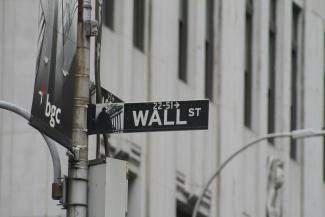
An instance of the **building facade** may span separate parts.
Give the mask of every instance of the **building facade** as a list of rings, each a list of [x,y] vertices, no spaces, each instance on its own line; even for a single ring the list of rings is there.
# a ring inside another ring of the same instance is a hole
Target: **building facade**
[[[206,98],[210,100],[209,131],[199,131],[146,133],[112,135],[109,139],[112,156],[129,161],[128,217],[186,217],[191,215],[192,207],[203,186],[218,167],[229,156],[245,144],[262,135],[275,132],[286,132],[294,129],[309,128],[321,129],[324,125],[325,73],[325,1],[321,0],[158,0],[104,0],[104,20],[101,63],[102,86],[127,102],[138,102],[168,100],[190,100]],[[215,217],[227,216],[246,217],[263,216],[300,217],[325,217],[325,157],[324,142],[322,138],[311,138],[300,141],[293,141],[289,139],[270,139],[248,150],[230,163],[223,171],[218,180],[213,183],[200,208],[201,215]],[[52,167],[49,152],[39,133],[20,118],[5,111],[0,111],[0,216],[30,217],[47,216],[65,216],[65,211],[51,199]],[[30,111],[34,84],[37,46],[39,0],[6,0],[0,2],[0,99],[15,103]],[[58,145],[63,173],[67,174],[68,159],[65,149]],[[90,160],[95,157],[96,137],[90,136]],[[90,80],[94,80],[93,63]]]

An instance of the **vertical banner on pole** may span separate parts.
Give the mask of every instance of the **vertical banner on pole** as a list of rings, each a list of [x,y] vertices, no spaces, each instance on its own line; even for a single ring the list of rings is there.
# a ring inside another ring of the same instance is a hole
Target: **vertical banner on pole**
[[[40,0],[39,34],[38,37],[38,53],[36,65],[36,74],[31,115],[30,124],[37,129],[67,148],[71,148],[72,119],[74,84],[74,77],[77,42],[77,30],[78,0]]]

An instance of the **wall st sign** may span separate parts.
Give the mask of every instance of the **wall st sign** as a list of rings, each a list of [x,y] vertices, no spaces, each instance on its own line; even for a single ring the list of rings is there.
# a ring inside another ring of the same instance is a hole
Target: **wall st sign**
[[[88,130],[89,134],[104,133],[114,133],[145,132],[160,131],[181,130],[185,130],[208,129],[209,100],[198,100],[196,101],[171,101],[159,102],[137,103],[109,103],[93,105],[89,105],[88,114]]]

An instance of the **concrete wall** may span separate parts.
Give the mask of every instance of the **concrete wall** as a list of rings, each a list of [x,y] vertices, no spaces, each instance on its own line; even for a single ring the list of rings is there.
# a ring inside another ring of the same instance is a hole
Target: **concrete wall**
[[[306,128],[307,127],[315,126],[320,127],[324,126],[324,59],[325,59],[324,52],[324,37],[325,33],[324,22],[325,21],[324,12],[319,9],[325,7],[324,1],[306,2],[307,11],[306,12],[305,53],[305,81],[304,85],[305,95],[305,116],[304,120]],[[324,174],[323,164],[324,142],[323,138],[313,138],[305,141],[303,148],[303,157],[302,174],[303,172],[302,185],[303,190],[302,201],[303,207],[302,214],[305,216],[315,215],[316,216],[321,216],[325,215],[323,204],[324,204],[324,193],[325,185],[323,180]]]
[[[268,22],[269,2],[255,0],[254,7],[253,59],[253,129],[244,128],[243,117],[245,0],[216,0],[215,5],[215,24],[214,95],[213,101],[210,105],[209,131],[148,133],[114,135],[109,139],[115,147],[127,147],[133,144],[141,148],[141,157],[137,177],[131,182],[129,192],[129,217],[153,217],[176,216],[176,201],[179,191],[176,185],[176,177],[178,172],[182,173],[185,181],[184,188],[189,195],[197,195],[203,185],[221,162],[245,143],[267,132],[268,39]],[[204,99],[205,53],[204,49],[205,29],[205,1],[189,0],[189,14],[188,83],[178,80],[178,31],[179,5],[176,0],[146,1],[146,13],[145,46],[144,53],[133,47],[133,0],[115,0],[114,31],[104,26],[103,33],[101,76],[103,86],[127,102]],[[274,147],[265,142],[247,151],[231,163],[223,172],[219,181],[214,183],[211,189],[212,195],[210,216],[266,216],[265,206],[267,194],[267,159],[270,155],[284,160],[285,182],[282,193],[283,201],[283,216],[324,217],[325,186],[323,180],[323,142],[321,138],[305,140],[299,148],[301,154],[296,162],[289,158],[289,139],[277,139]],[[7,112],[0,112],[0,216],[34,216],[65,216],[65,212],[51,199],[52,168],[49,153],[41,136],[22,119]],[[35,72],[38,7],[38,0],[21,1],[20,0],[0,1],[0,97],[30,110]],[[325,3],[321,0],[297,0],[296,3],[304,8],[304,41],[300,49],[302,57],[301,70],[304,74],[303,85],[304,127],[322,128],[323,124],[324,98],[324,39]],[[282,132],[290,130],[291,35],[291,0],[278,1],[277,40],[277,84],[276,131]],[[67,159],[64,149],[59,146],[63,172],[67,175]],[[90,137],[90,158],[94,157],[94,136]]]

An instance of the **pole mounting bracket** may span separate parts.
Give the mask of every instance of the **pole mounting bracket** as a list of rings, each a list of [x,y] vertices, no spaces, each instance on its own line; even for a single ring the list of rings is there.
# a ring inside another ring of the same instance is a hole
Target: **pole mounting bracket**
[[[75,161],[79,161],[80,159],[80,148],[77,146],[72,146],[71,150],[68,150],[66,153],[66,154],[69,158],[70,160]]]
[[[86,36],[88,37],[97,36],[98,34],[98,21],[96,20],[86,20],[85,23]]]

